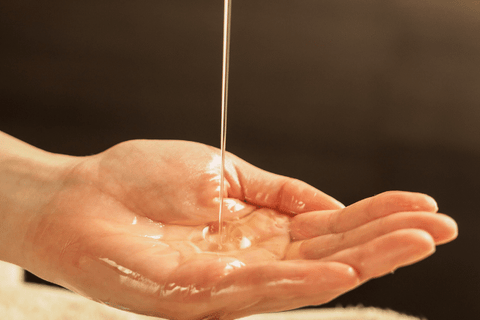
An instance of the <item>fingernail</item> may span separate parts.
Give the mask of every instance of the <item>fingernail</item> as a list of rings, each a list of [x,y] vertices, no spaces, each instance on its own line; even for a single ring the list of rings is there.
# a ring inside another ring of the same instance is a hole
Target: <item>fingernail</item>
[[[438,206],[437,202],[432,198],[433,197],[427,196],[427,200],[428,204],[434,208],[435,208],[435,211],[438,211]]]

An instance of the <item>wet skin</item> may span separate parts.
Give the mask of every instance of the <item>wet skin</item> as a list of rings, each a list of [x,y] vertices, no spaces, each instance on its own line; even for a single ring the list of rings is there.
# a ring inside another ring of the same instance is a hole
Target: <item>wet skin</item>
[[[438,213],[435,201],[424,194],[394,191],[385,193],[363,200],[345,208],[339,202],[303,182],[263,171],[230,154],[227,159],[225,214],[225,237],[222,249],[217,246],[219,179],[219,150],[202,144],[180,141],[128,141],[99,154],[81,158],[72,157],[61,171],[60,181],[29,221],[23,246],[25,253],[23,267],[48,280],[57,283],[92,299],[121,309],[173,319],[235,318],[256,313],[277,311],[325,303],[369,280],[425,258],[435,252],[435,246],[453,240],[457,234],[457,226],[451,218]]]

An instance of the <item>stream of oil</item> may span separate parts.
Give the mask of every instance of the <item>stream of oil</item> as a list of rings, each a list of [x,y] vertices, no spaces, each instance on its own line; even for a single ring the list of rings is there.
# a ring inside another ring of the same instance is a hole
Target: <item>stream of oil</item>
[[[225,160],[226,146],[227,124],[228,89],[229,69],[230,43],[231,16],[232,0],[224,0],[224,14],[223,37],[223,55],[222,78],[222,94],[221,117],[221,139],[220,143],[221,157],[221,170],[220,179],[219,202],[219,210],[218,243],[219,249],[222,249],[223,243],[223,219],[222,215],[223,207],[223,202],[225,186],[224,179],[225,181]]]

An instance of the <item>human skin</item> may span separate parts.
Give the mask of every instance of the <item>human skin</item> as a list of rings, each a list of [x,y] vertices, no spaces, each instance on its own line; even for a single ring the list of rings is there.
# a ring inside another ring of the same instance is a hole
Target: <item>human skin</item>
[[[172,319],[231,319],[257,313],[287,310],[308,305],[323,304],[371,279],[426,258],[434,252],[436,245],[452,241],[457,235],[457,225],[449,216],[438,213],[435,201],[427,195],[396,191],[386,192],[345,207],[336,200],[301,181],[263,171],[231,154],[227,154],[224,202],[225,238],[220,249],[217,243],[220,165],[218,149],[201,144],[183,141],[127,141],[98,154],[85,157],[75,157],[48,153],[0,132],[0,259],[16,264],[47,280],[58,284],[96,301],[129,311]]]

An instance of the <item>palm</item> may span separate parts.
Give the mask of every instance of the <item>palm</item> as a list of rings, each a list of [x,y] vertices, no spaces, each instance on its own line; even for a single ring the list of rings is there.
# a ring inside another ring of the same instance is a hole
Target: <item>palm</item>
[[[233,156],[227,162],[227,190],[224,208],[226,235],[222,249],[217,247],[219,166],[217,149],[198,144],[185,142],[135,142],[123,143],[97,156],[86,158],[70,173],[66,187],[51,205],[55,210],[40,219],[34,241],[43,243],[37,259],[56,271],[42,276],[96,300],[136,312],[178,319],[214,316],[229,318],[255,313],[289,309],[306,305],[324,303],[366,281],[423,258],[432,252],[435,243],[441,243],[453,238],[456,230],[450,219],[435,213],[436,207],[424,195],[405,193],[387,193],[343,209],[334,200],[317,190],[298,181],[266,173]]]

